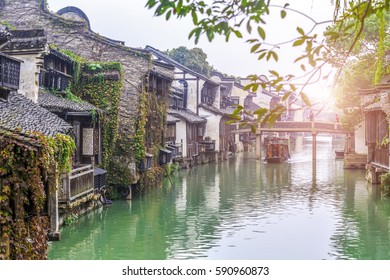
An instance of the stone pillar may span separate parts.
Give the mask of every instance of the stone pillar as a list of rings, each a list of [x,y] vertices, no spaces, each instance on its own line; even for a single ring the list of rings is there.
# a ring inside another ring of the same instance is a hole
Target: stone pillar
[[[49,196],[49,205],[50,225],[49,240],[52,241],[59,241],[61,237],[61,235],[59,231],[59,221],[58,200],[58,191],[56,190],[54,191],[50,191]]]

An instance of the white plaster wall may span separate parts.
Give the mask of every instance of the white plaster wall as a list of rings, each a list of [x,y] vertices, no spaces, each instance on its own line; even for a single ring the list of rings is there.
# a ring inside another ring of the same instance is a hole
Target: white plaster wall
[[[186,122],[182,120],[180,120],[180,121],[176,123],[176,138],[175,142],[177,143],[181,143],[183,144],[182,147],[183,157],[187,157],[187,136],[186,138],[187,132],[186,134],[187,129]]]
[[[36,58],[36,54],[34,55],[18,55],[13,57],[23,61],[21,64],[20,75],[20,85],[18,93],[23,95],[37,103],[38,102],[39,76],[40,68],[36,65],[42,61]]]
[[[362,122],[360,127],[355,131],[355,152],[359,154],[366,154],[368,153],[368,149],[365,143],[365,124],[366,123]]]
[[[211,137],[211,139],[216,141],[215,143],[215,147],[216,151],[220,151],[219,131],[219,125],[221,120],[221,116],[220,115],[216,115],[209,111],[202,108],[199,108],[199,115],[206,118],[207,122],[205,132],[205,136],[207,136]]]
[[[203,80],[199,80],[199,87],[197,84],[197,80],[187,80],[188,85],[187,104],[187,109],[191,110],[191,111],[196,113],[197,111],[197,106],[200,102],[201,96],[201,92],[204,82]],[[190,79],[196,78],[196,77],[188,75],[186,75],[186,78],[192,78]],[[197,92],[199,89],[198,95],[197,97]]]
[[[265,108],[269,109],[270,102],[272,97],[267,94],[263,93],[263,89],[260,85],[257,91],[255,97],[253,97],[253,103],[263,108]],[[240,83],[244,86],[249,84],[253,82],[252,81],[248,79],[241,79]]]
[[[217,76],[213,76],[209,79],[215,82],[220,83],[222,80],[219,76],[215,75]]]
[[[199,89],[198,96],[199,100],[197,100],[197,90],[198,88],[197,83],[198,83],[195,76],[188,74],[185,75],[185,81],[186,79],[188,85],[187,104],[187,109],[191,110],[191,111],[196,113],[197,104],[199,104],[201,96],[201,90],[203,86],[204,82],[205,81],[199,80]],[[178,87],[179,88],[183,88],[183,85],[179,83],[180,79],[184,80],[184,75],[179,73],[183,72],[179,68],[175,68],[174,72],[179,74],[175,74],[175,79],[174,86]]]
[[[293,120],[296,121],[304,121],[304,111],[301,106],[295,105],[291,105],[292,109],[295,109],[294,118]]]
[[[212,105],[217,108],[220,108],[220,104],[221,98],[220,89],[221,89],[219,85],[217,88],[217,89],[214,102]]]
[[[270,103],[272,97],[268,95],[263,93],[261,89],[259,89],[256,94],[257,95],[253,98],[253,102],[257,105],[263,108],[265,108],[269,109]]]
[[[243,90],[242,88],[238,87],[235,85],[233,85],[232,92],[232,96],[238,96],[239,98],[239,103],[242,107],[244,105],[244,101],[246,97],[248,94],[248,92]]]

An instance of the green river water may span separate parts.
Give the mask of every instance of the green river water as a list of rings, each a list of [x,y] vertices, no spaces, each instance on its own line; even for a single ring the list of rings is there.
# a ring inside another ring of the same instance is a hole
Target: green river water
[[[112,205],[101,208],[81,218],[75,223],[61,228],[62,240],[49,245],[49,259],[72,260],[98,260],[229,259],[245,260],[250,259],[288,260],[333,259],[390,259],[390,199],[382,198],[380,192],[366,183],[364,170],[344,170],[342,160],[335,160],[334,149],[341,147],[341,143],[335,144],[326,137],[319,137],[317,159],[315,171],[311,159],[311,143],[292,146],[291,158],[288,162],[280,164],[268,164],[255,158],[255,153],[242,153],[222,163],[197,166],[189,170],[181,170],[174,180],[174,187],[167,180],[163,187],[131,201],[115,201]]]

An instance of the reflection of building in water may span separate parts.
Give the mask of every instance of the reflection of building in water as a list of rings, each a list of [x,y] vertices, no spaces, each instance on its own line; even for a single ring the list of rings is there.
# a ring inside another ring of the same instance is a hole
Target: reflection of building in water
[[[281,163],[283,164],[266,164],[265,166],[266,172],[265,183],[270,186],[284,186],[289,184],[291,180],[290,181],[291,175],[291,168],[290,164],[286,163]]]
[[[301,152],[303,148],[303,134],[301,133],[295,133],[296,135],[294,137],[290,138],[290,153],[295,152]]]
[[[380,198],[380,190],[378,186],[372,186],[367,193],[368,182],[365,179],[365,172],[358,170],[349,170],[345,172],[345,185],[346,189],[345,206],[342,210],[342,216],[341,221],[338,225],[332,238],[335,249],[335,254],[338,258],[357,259],[369,259],[373,260],[382,259],[389,259],[390,255],[390,250],[389,246],[390,240],[389,236],[390,228],[389,224],[390,212],[383,209],[388,207],[388,202]],[[376,232],[376,234],[371,233]]]

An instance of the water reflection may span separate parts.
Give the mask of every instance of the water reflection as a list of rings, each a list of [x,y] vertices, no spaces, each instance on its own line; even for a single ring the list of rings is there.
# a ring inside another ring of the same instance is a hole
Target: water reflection
[[[334,160],[334,149],[340,147],[330,141],[319,142],[317,148],[318,153],[315,165],[311,162],[311,144],[297,138],[290,161],[282,164],[267,164],[255,158],[254,154],[240,154],[234,159],[214,165],[205,165],[180,172],[173,187],[167,182],[165,187],[129,202],[120,201],[80,219],[77,224],[62,228],[62,241],[51,244],[49,259],[180,259],[199,258],[222,259],[390,259],[389,234],[390,200],[381,198],[377,188],[369,188],[364,178],[364,171],[344,170],[342,161]]]
[[[346,195],[344,204],[342,210],[343,214],[332,239],[336,248],[335,254],[338,258],[353,259],[390,259],[390,240],[389,236],[390,230],[389,226],[390,220],[390,204],[388,199],[382,198],[379,186],[368,186],[361,173],[350,171],[345,176]]]

